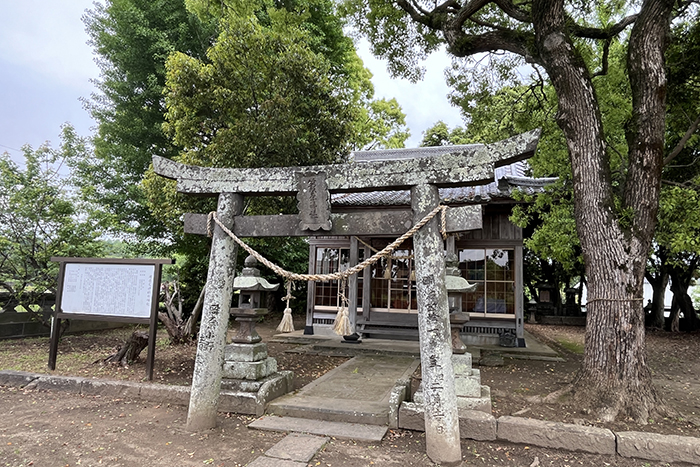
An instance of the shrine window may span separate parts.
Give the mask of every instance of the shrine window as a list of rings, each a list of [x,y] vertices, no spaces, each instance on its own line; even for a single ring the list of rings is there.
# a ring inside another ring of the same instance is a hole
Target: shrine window
[[[314,270],[315,274],[329,274],[346,270],[350,267],[350,252],[349,248],[326,247],[316,247],[315,267]],[[328,281],[317,281],[315,287],[315,297],[314,304],[316,308],[325,309],[336,312],[340,304],[339,300],[338,291],[340,281],[336,280],[330,280]],[[358,275],[358,310],[362,305],[362,275]],[[359,261],[364,260],[363,249],[359,249]],[[349,291],[346,283],[345,293],[348,297]]]
[[[463,310],[470,313],[470,317],[511,318],[515,317],[515,253],[513,249],[505,249],[486,248],[482,249],[460,249],[458,252],[460,272],[471,283],[478,284],[475,292],[466,294],[463,298]]]
[[[371,310],[376,311],[411,313],[417,313],[416,288],[414,266],[413,251],[408,249],[394,251],[390,258],[383,258],[373,265],[371,271]]]

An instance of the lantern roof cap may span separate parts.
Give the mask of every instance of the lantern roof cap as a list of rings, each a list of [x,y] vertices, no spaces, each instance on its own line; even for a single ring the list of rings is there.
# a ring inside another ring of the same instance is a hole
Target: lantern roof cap
[[[470,284],[467,280],[463,278],[457,266],[458,262],[457,256],[454,254],[447,254],[445,261],[446,265],[445,284],[448,293],[468,293],[473,292],[477,289],[477,284]]]
[[[233,288],[234,291],[264,291],[268,292],[275,291],[279,288],[279,284],[271,284],[264,278],[260,277],[260,270],[255,267],[257,264],[257,260],[252,256],[248,256],[244,263],[245,267],[243,269],[241,274],[234,279]]]

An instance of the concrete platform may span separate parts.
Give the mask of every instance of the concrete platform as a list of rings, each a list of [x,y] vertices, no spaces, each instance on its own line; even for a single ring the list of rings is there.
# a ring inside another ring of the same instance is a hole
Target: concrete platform
[[[339,336],[309,335],[303,334],[303,329],[291,333],[279,334],[272,337],[268,342],[276,342],[301,344],[294,352],[336,356],[380,355],[397,356],[406,356],[418,358],[420,354],[418,341],[365,338],[358,344],[345,343]],[[497,352],[507,358],[554,361],[563,361],[559,354],[548,346],[540,342],[530,332],[524,331],[526,347],[514,348],[491,345],[467,346],[467,351],[471,353],[475,362],[478,363],[482,353]]]
[[[418,366],[420,360],[410,357],[396,357],[377,355],[362,355],[351,359],[295,393],[280,397],[269,404],[266,412],[277,415],[320,420],[379,425],[390,425],[392,416],[396,417],[402,399],[396,395],[405,391],[410,383],[410,378]]]

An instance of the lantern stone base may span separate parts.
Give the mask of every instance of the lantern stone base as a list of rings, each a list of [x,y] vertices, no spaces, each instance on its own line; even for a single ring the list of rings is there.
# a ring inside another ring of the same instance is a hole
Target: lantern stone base
[[[218,410],[224,412],[231,412],[259,416],[263,415],[268,404],[272,401],[292,391],[294,375],[292,371],[280,371],[258,381],[234,380],[228,379],[222,380],[222,387]]]
[[[264,360],[252,362],[237,362],[225,361],[223,366],[222,377],[226,379],[254,380],[259,380],[271,375],[277,371],[277,363],[275,359],[271,357],[266,357]]]
[[[221,395],[219,410],[261,416],[269,402],[293,390],[293,373],[289,371],[278,372],[276,359],[268,356],[267,345],[263,343],[244,344],[240,343],[233,343],[226,346],[224,350],[224,362],[222,372]]]

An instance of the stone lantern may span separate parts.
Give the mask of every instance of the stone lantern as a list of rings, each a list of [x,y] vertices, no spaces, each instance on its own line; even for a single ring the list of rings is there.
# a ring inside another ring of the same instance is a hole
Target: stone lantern
[[[260,276],[260,270],[256,268],[257,262],[254,257],[248,256],[244,263],[244,267],[241,274],[234,279],[233,290],[239,292],[238,307],[231,308],[230,313],[240,325],[238,333],[232,338],[232,342],[236,343],[253,344],[263,340],[255,330],[255,323],[259,317],[266,315],[268,311],[267,307],[263,306],[265,293],[275,291],[279,288],[279,284],[271,284],[265,279]]]
[[[289,371],[277,371],[277,361],[268,355],[267,346],[255,329],[255,324],[258,319],[268,313],[265,303],[265,293],[278,290],[279,284],[271,284],[260,276],[260,271],[255,267],[258,262],[250,255],[245,261],[242,273],[234,279],[233,289],[239,293],[238,306],[230,309],[230,313],[240,324],[238,333],[224,349],[224,357],[221,386],[221,398],[218,408],[223,411],[250,414],[261,416],[269,402],[293,390],[293,373]]]
[[[467,280],[462,277],[458,267],[458,260],[456,254],[448,254],[446,257],[446,264],[445,283],[448,295],[448,301],[451,330],[453,353],[462,354],[466,352],[466,347],[461,338],[460,333],[465,323],[469,321],[469,315],[462,311],[462,299],[464,293],[474,292],[477,288],[477,284],[470,284]]]

